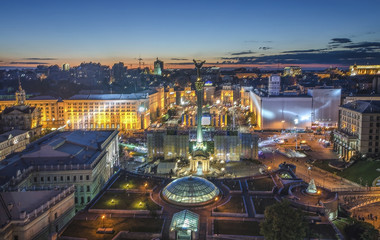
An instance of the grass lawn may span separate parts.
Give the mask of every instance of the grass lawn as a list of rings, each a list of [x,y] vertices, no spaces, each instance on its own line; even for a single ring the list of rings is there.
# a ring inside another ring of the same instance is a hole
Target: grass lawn
[[[214,220],[214,234],[218,234],[237,235],[260,236],[261,236],[259,222],[253,221],[242,221],[220,220]]]
[[[103,221],[100,216],[98,219],[94,220],[87,221],[83,220],[74,220],[63,233],[62,236],[77,237],[91,239],[112,239],[119,231],[142,232],[157,233],[161,232],[162,227],[163,223],[163,219],[143,218],[137,218],[133,219],[125,218],[104,218],[104,227],[114,229],[114,234],[97,234],[96,231],[99,228],[103,227]]]
[[[138,193],[116,192],[112,192],[106,191],[104,195],[100,198],[92,208],[95,209],[112,209],[135,210],[159,210],[162,208],[152,201],[148,193]]]
[[[378,177],[380,176],[380,172],[376,171],[376,169],[380,168],[380,161],[360,161],[356,162],[348,168],[342,171],[337,170],[332,168],[328,166],[328,161],[317,161],[313,164],[320,168],[333,173],[336,172],[337,176],[339,176],[360,184],[364,185],[368,184],[368,186],[372,186],[373,181]]]
[[[225,180],[227,181],[223,181],[223,184],[227,186],[231,191],[241,191],[240,184],[238,180]]]
[[[235,196],[233,195],[230,200],[230,201],[223,205],[216,208],[215,211],[216,212],[220,212],[237,213],[246,213],[246,211],[242,196],[239,195]]]
[[[338,239],[336,235],[336,233],[332,226],[329,224],[311,224],[309,225],[310,229],[310,237],[316,238],[327,239]]]
[[[140,178],[132,176],[125,175],[121,175],[114,183],[110,188],[111,189],[125,189],[127,190],[132,189],[136,189],[141,190],[150,189],[154,188],[157,184],[157,180]]]
[[[257,214],[264,214],[265,208],[274,204],[278,202],[273,198],[263,198],[257,197],[259,198],[253,197],[252,198],[255,210]]]
[[[268,177],[264,178],[261,178],[249,180],[247,180],[248,185],[248,189],[251,191],[272,191],[273,187],[275,186],[273,181],[272,178]]]

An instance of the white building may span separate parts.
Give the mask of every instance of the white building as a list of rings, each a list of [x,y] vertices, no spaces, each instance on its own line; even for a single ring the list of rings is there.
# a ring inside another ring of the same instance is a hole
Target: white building
[[[273,96],[269,96],[265,94],[260,94],[256,92],[250,92],[250,110],[255,114],[257,127],[259,129],[270,129],[274,130],[283,129],[295,129],[293,128],[302,129],[311,128],[312,99],[312,97],[305,95],[293,96],[291,95],[287,96],[283,95]]]
[[[328,127],[337,127],[339,118],[339,108],[341,101],[341,89],[335,89],[331,87],[322,87],[318,88],[308,89],[308,94],[312,97],[313,101],[312,110],[312,122],[319,126]]]
[[[268,84],[268,91],[269,95],[274,96],[276,96],[280,94],[281,86],[281,77],[278,75],[272,75],[269,77]]]

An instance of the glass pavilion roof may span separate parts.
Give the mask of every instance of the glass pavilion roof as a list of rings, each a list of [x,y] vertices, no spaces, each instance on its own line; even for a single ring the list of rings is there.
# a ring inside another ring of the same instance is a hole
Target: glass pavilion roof
[[[170,227],[171,230],[182,231],[190,230],[194,232],[196,232],[198,229],[199,215],[190,211],[186,210],[183,210],[183,211],[173,214],[173,216]]]
[[[166,200],[175,204],[184,205],[195,205],[193,206],[204,204],[209,202],[219,195],[219,190],[214,184],[207,180],[203,178],[191,176],[180,178],[175,180],[166,186],[163,191],[163,196]]]

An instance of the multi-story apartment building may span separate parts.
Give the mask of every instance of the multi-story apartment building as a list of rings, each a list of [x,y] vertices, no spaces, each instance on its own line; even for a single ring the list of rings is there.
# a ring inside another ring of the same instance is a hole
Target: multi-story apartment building
[[[78,131],[54,132],[28,145],[27,149],[16,155],[10,156],[2,161],[4,163],[0,165],[0,188],[6,191],[15,189],[20,190],[33,188],[37,188],[75,186],[75,202],[77,211],[82,208],[103,188],[103,186],[114,173],[114,167],[119,165],[118,131],[114,130],[102,131]]]
[[[339,116],[340,117],[338,130],[334,132],[334,149],[344,160],[348,161],[356,154],[372,156],[378,156],[380,152],[379,150],[380,136],[380,101],[355,101],[344,104],[340,108]]]

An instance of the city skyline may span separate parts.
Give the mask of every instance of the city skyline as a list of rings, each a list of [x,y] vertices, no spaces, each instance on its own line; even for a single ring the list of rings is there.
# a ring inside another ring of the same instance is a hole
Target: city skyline
[[[33,2],[23,1],[3,2],[3,13],[0,18],[3,23],[3,36],[0,41],[0,67],[34,67],[38,65],[48,65],[68,63],[73,67],[83,62],[99,62],[107,66],[120,61],[133,68],[138,66],[138,58],[142,58],[145,66],[152,67],[154,61],[157,57],[164,61],[167,68],[192,68],[192,59],[206,59],[206,66],[233,67],[248,66],[266,68],[273,68],[296,65],[306,68],[325,68],[331,66],[344,68],[353,64],[377,64],[380,59],[380,33],[376,19],[376,10],[380,3],[376,1],[368,1],[359,5],[352,1],[339,2],[321,1],[317,3],[307,3],[299,1],[285,2],[257,3],[243,1],[233,4],[226,1],[210,2],[154,2],[146,1],[143,6],[137,2],[128,2],[116,1],[105,4],[99,1],[82,2],[66,1],[64,4],[44,1]],[[368,8],[369,3],[374,7]]]

